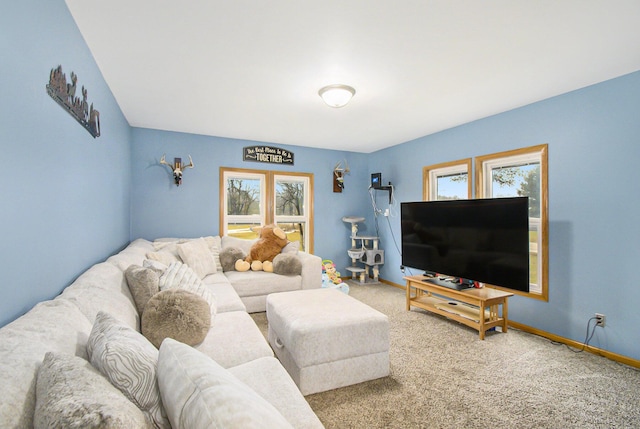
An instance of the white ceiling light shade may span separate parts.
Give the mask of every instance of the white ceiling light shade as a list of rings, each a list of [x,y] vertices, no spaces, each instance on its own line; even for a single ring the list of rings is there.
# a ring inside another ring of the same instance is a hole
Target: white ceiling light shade
[[[333,85],[329,85],[322,88],[318,92],[318,93],[325,103],[331,107],[337,108],[345,106],[355,94],[355,89],[350,86],[341,84],[335,84]]]

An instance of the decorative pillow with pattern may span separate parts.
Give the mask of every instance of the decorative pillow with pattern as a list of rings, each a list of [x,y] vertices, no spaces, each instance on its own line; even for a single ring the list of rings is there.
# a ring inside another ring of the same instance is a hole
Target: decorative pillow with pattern
[[[87,343],[87,351],[91,364],[97,369],[117,388],[131,401],[151,419],[157,428],[171,428],[162,403],[156,377],[158,354],[158,350],[140,333],[120,322],[108,314],[100,311],[96,317],[95,322]]]
[[[210,306],[212,319],[217,312],[217,308],[215,295],[209,291],[197,274],[187,265],[179,262],[175,262],[170,264],[166,271],[160,276],[159,285],[161,291],[173,288],[180,288],[196,294],[205,299]]]

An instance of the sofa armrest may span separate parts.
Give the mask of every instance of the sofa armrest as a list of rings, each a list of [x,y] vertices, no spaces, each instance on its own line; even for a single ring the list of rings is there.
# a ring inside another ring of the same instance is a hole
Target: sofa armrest
[[[307,289],[320,288],[322,285],[322,259],[318,256],[300,251],[297,254],[302,263],[302,270],[301,274],[302,280],[302,289]]]

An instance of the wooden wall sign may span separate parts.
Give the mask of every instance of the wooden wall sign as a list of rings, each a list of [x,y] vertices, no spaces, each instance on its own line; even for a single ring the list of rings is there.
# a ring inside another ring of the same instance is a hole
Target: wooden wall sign
[[[260,162],[275,164],[287,164],[294,165],[294,154],[291,152],[280,148],[268,146],[248,146],[243,148],[243,161]]]
[[[57,68],[51,69],[49,82],[46,86],[47,93],[95,138],[100,136],[100,129],[99,112],[93,106],[93,102],[89,105],[87,99],[88,92],[83,85],[81,91],[81,96],[76,96],[77,88],[77,75],[71,71],[71,83],[67,83],[66,76],[62,71],[61,64]]]

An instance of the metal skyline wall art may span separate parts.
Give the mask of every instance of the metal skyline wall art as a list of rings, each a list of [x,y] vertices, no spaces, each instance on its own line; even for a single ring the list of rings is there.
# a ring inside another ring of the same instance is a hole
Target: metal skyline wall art
[[[89,105],[87,98],[88,92],[83,85],[81,88],[81,96],[76,96],[77,88],[77,75],[71,71],[71,83],[67,82],[66,76],[63,72],[60,64],[57,68],[51,69],[49,84],[46,85],[47,93],[95,138],[100,136],[100,128],[99,111],[93,108],[93,102]]]

